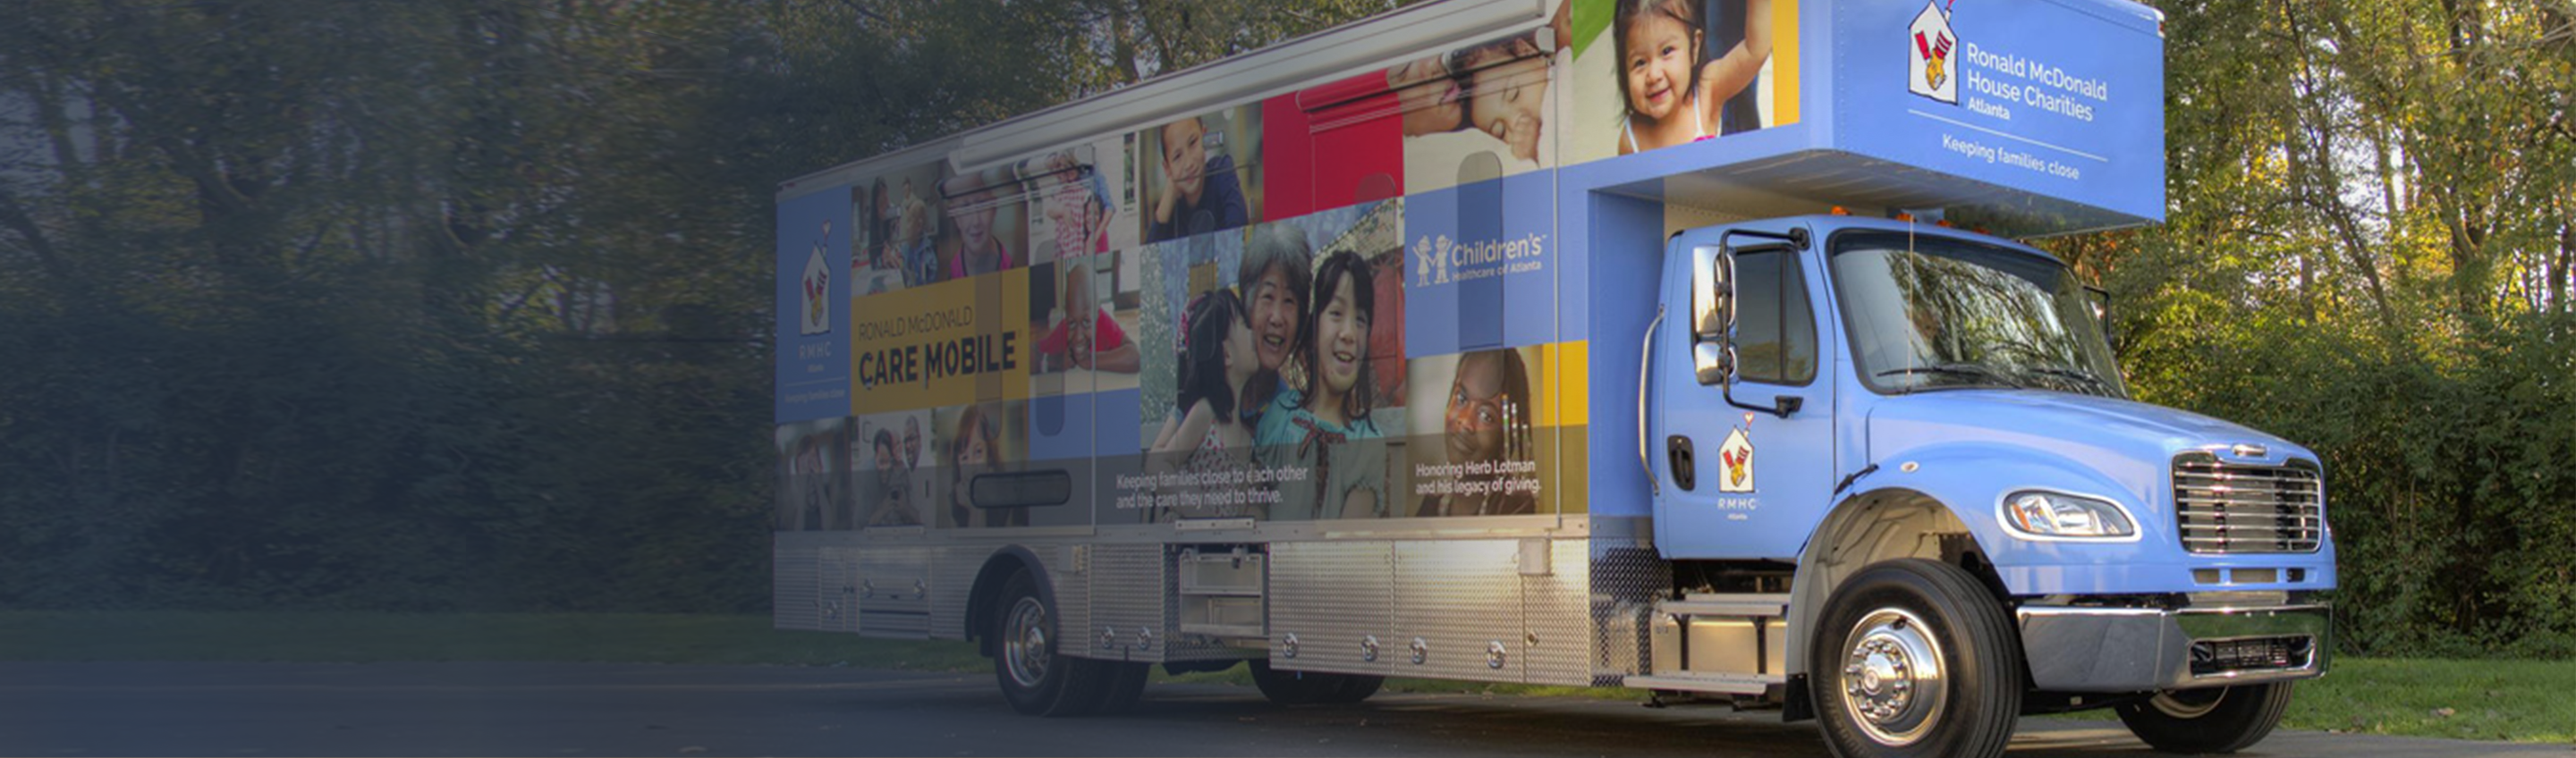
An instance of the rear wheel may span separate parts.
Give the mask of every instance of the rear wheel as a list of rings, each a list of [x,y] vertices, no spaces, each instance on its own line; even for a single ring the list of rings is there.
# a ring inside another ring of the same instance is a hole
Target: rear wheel
[[[1271,702],[1278,705],[1333,704],[1357,703],[1374,694],[1384,684],[1381,676],[1279,670],[1271,668],[1266,660],[1250,661],[1250,671],[1256,685]]]
[[[2232,753],[2260,742],[2278,723],[2291,699],[2292,682],[2275,683],[2163,692],[2145,701],[2119,705],[2115,709],[2126,726],[2140,739],[2159,751],[2178,753]]]
[[[1336,689],[1333,695],[1323,702],[1339,704],[1354,704],[1365,700],[1380,690],[1385,677],[1369,675],[1340,675],[1343,680],[1342,686]]]
[[[2017,640],[2000,603],[1963,569],[1936,561],[1907,558],[1869,566],[1833,591],[1809,649],[1813,704],[1829,746],[1841,757],[1957,756],[1987,758],[2002,754],[2011,737],[2020,711],[2022,673]]]
[[[1105,664],[1058,655],[1057,615],[1045,596],[1039,593],[1035,578],[1025,570],[1005,581],[995,606],[993,636],[996,645],[995,672],[1000,689],[1015,710],[1026,715],[1061,717],[1084,715],[1101,701],[1108,671]]]

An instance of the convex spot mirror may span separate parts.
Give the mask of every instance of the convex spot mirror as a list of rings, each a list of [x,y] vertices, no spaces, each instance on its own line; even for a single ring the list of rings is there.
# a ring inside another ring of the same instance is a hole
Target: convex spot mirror
[[[2101,332],[2103,337],[2113,350],[2115,354],[2124,352],[2124,345],[2114,327],[2111,297],[2111,293],[2103,287],[2091,285],[2084,286],[2094,320]]]

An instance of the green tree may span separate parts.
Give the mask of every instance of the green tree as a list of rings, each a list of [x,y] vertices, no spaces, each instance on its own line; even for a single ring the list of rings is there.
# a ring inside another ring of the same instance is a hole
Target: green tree
[[[771,197],[780,179],[919,142],[1347,19],[1384,4],[1340,2],[1309,8],[1233,3],[780,0],[760,3],[437,0],[415,2],[111,0],[28,5],[0,34],[0,352],[0,530],[0,604],[46,606],[114,605],[700,609],[760,608],[766,598]]]
[[[2576,422],[2557,412],[2576,353],[2568,341],[2568,265],[2576,250],[2568,208],[2576,189],[2576,143],[2564,114],[2576,83],[2576,14],[2565,2],[2497,5],[2446,0],[2317,4],[2255,0],[2167,3],[2169,224],[2061,244],[2121,296],[2133,383],[2146,398],[2248,422],[2315,446],[2328,460],[2330,511],[2341,549],[2344,641],[2366,649],[2563,651],[2576,646],[2575,590],[2565,569],[2576,557],[2565,501],[2575,492],[2553,463],[2576,453]]]

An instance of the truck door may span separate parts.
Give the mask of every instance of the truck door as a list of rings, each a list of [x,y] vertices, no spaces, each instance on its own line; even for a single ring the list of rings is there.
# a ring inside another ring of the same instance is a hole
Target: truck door
[[[1663,343],[1682,371],[1663,373],[1665,384],[1658,389],[1662,459],[1655,527],[1658,549],[1670,558],[1794,558],[1815,520],[1821,516],[1832,486],[1833,383],[1827,373],[1817,317],[1825,292],[1823,273],[1803,235],[1790,235],[1787,228],[1738,227],[1685,234],[1675,240],[1671,254],[1691,258],[1689,264],[1667,268],[1693,280],[1667,292],[1692,297],[1679,303],[1684,318],[1677,340]],[[1723,281],[1730,272],[1734,278],[1731,373],[1698,372],[1694,363],[1716,355],[1714,333],[1703,333],[1690,314],[1702,291]]]

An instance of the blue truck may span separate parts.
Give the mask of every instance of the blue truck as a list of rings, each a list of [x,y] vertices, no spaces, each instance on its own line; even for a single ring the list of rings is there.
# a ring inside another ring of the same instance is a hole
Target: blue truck
[[[775,625],[886,637],[973,640],[994,659],[999,692],[1023,714],[1079,717],[1135,707],[1153,665],[1180,672],[1243,666],[1277,703],[1357,703],[1390,676],[1648,689],[1660,701],[1722,703],[1815,720],[1836,755],[1999,755],[2022,714],[2109,709],[2155,749],[2226,753],[2258,742],[2279,722],[2295,682],[2327,671],[2335,564],[2318,455],[2243,425],[2131,400],[2109,336],[2109,295],[2029,239],[2157,223],[2163,208],[2161,17],[2126,0],[2038,0],[2006,6],[1780,0],[1450,0],[1427,3],[783,183],[779,195]]]

